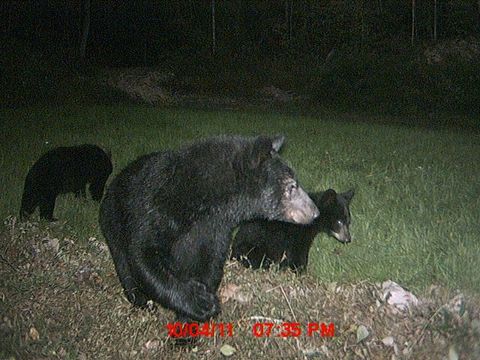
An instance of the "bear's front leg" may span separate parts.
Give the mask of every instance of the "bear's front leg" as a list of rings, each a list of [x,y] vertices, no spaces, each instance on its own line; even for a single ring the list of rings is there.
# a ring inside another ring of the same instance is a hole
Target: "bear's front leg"
[[[286,259],[283,260],[280,265],[280,268],[284,269],[288,267],[293,271],[297,273],[301,273],[305,272],[308,264],[309,246],[308,244],[304,244],[300,243],[301,244],[296,244],[289,249],[287,249],[286,255]]]
[[[177,270],[173,263],[171,267],[167,264],[169,257],[163,253],[164,250],[159,246],[145,246],[143,242],[137,242],[137,245],[131,247],[129,263],[133,275],[137,283],[141,285],[141,290],[151,298],[163,306],[174,311],[179,317],[187,318],[198,321],[206,321],[217,314],[220,310],[220,305],[218,299],[215,294],[210,291],[205,284],[190,276],[186,276]]]
[[[216,226],[209,221],[205,220],[199,221],[192,227],[188,233],[177,242],[172,250],[172,254],[174,258],[178,258],[178,271],[182,274],[189,274],[188,276],[197,280],[206,285],[207,289],[215,295],[224,275],[224,266],[230,252],[231,238],[229,228],[224,229],[220,226]]]

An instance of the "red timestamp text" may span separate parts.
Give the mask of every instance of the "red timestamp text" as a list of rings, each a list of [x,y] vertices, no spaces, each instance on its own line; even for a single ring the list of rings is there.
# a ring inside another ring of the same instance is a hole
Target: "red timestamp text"
[[[233,337],[233,323],[213,323],[215,322],[198,323],[194,322],[190,323],[174,322],[176,323],[169,323],[166,325],[168,332],[168,336],[173,338],[196,337],[214,337],[216,333],[220,337]]]
[[[263,323],[255,323],[252,327],[252,334],[256,337],[268,337],[272,336],[279,337],[298,337],[303,334],[310,337],[316,336],[321,337],[335,337],[335,327],[334,323],[327,324],[323,322],[311,322],[302,327],[301,323],[295,322],[285,322],[281,323],[265,322]]]

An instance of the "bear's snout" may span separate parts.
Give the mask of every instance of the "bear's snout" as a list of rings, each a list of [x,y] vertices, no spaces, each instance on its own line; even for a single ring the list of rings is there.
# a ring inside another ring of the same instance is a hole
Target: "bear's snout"
[[[305,191],[300,187],[298,187],[294,196],[287,202],[286,207],[286,221],[305,225],[309,224],[315,220],[320,214],[318,208]]]

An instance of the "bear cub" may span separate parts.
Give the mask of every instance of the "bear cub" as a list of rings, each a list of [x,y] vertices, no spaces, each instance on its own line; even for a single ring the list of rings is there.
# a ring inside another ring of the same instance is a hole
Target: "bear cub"
[[[343,193],[337,193],[332,188],[327,191],[309,194],[320,211],[319,217],[312,224],[303,226],[276,221],[254,220],[241,224],[233,242],[231,257],[240,261],[244,266],[256,269],[261,267],[267,269],[274,263],[280,263],[280,268],[290,268],[296,272],[302,272],[306,269],[308,262],[308,253],[316,235],[321,232],[326,233],[343,243],[349,243],[351,239],[349,229],[351,216],[349,206],[354,194],[353,190]]]
[[[136,306],[145,306],[150,299],[175,312],[177,321],[205,321],[214,316],[220,311],[220,304],[216,293],[224,274],[224,264],[229,255],[232,231],[242,221],[257,218],[284,221],[300,224],[308,224],[318,216],[318,209],[298,183],[294,173],[280,157],[278,153],[284,141],[284,137],[257,137],[221,136],[200,141],[179,149],[162,151],[140,157],[129,165],[112,181],[101,204],[99,218],[100,226],[109,247],[120,282],[129,301]]]
[[[73,193],[78,197],[86,197],[86,185],[89,184],[89,188],[92,198],[98,202],[102,199],[105,184],[113,169],[110,156],[98,146],[85,144],[77,146],[54,148],[40,157],[29,170],[25,181],[23,194],[21,202],[20,217],[23,219],[31,215],[39,206],[40,218],[52,221],[56,220],[53,216],[56,198],[60,194]]]

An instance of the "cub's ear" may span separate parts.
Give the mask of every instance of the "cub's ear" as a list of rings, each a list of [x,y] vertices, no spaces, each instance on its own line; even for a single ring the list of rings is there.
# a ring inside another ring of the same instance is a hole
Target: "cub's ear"
[[[348,190],[348,191],[341,194],[340,195],[346,200],[348,204],[350,203],[355,193],[353,189]]]
[[[255,141],[252,152],[251,160],[250,164],[251,168],[256,168],[262,163],[269,158],[274,154],[278,153],[282,146],[285,140],[285,136],[279,135],[272,138],[264,136],[259,136]]]
[[[276,135],[271,141],[272,146],[272,150],[276,153],[278,153],[282,147],[285,141],[285,136],[281,135]]]
[[[308,195],[313,201],[317,207],[320,207],[322,203],[322,197],[324,193],[325,192],[308,192]]]
[[[336,202],[336,198],[337,194],[334,189],[327,189],[323,194],[321,200],[321,205],[325,207],[328,206],[332,205]]]

